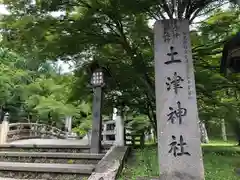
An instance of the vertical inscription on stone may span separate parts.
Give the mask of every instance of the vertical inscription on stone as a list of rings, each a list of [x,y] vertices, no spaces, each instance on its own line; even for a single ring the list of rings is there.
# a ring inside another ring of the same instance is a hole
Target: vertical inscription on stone
[[[171,148],[168,153],[172,153],[174,157],[179,156],[187,155],[190,156],[192,155],[190,153],[185,151],[184,148],[185,144],[186,146],[187,144],[188,143],[184,142],[183,137],[184,136],[180,135],[180,139],[179,144],[177,141],[175,136],[173,134],[172,137],[172,141],[169,145]]]
[[[181,102],[178,101],[177,104],[178,108],[177,106],[177,109],[172,108],[174,107],[169,107],[170,112],[171,113],[167,114],[168,118],[168,121],[171,121],[172,124],[175,124],[176,119],[177,120],[180,126],[182,123],[183,117],[187,115],[187,109],[181,107]]]
[[[165,43],[169,43],[174,41],[174,40],[179,38],[180,36],[179,28],[179,24],[177,20],[164,20],[166,21],[162,21],[162,25],[164,26],[163,29],[164,29],[163,36],[162,36],[164,40]]]
[[[177,72],[174,72],[172,79],[171,77],[167,77],[167,82],[165,84],[167,85],[167,89],[169,92],[172,88],[173,89],[175,94],[178,94],[179,89],[184,88],[181,86],[181,82],[185,81],[184,80],[182,77],[177,74]]]
[[[175,19],[171,21],[172,23],[172,33],[174,38],[177,39],[180,37],[179,29],[178,20],[175,20]]]
[[[169,30],[170,25],[169,22],[164,22],[162,23],[164,27],[164,29],[163,36],[162,36],[164,40],[165,43],[169,43],[170,42],[172,38],[170,33]]]
[[[156,22],[155,27],[155,72],[156,94],[156,108],[158,128],[158,139],[160,174],[164,175],[165,180],[185,180],[185,178],[173,177],[173,173],[178,173],[185,174],[189,177],[194,177],[194,180],[204,180],[204,172],[203,168],[199,126],[198,125],[197,116],[198,116],[196,99],[192,94],[195,90],[193,69],[191,53],[191,47],[189,35],[189,24],[187,20],[164,20]]]
[[[191,98],[192,96],[193,91],[191,79],[189,75],[189,69],[188,64],[189,66],[188,52],[189,48],[188,50],[188,40],[187,33],[185,32],[181,33],[184,35],[182,35],[183,37],[183,41],[184,57],[187,64],[187,71],[188,87],[188,98]]]
[[[175,59],[174,56],[179,54],[177,53],[179,52],[174,52],[174,48],[172,45],[170,48],[170,53],[168,53],[166,54],[172,58],[170,60],[165,62],[165,64],[168,64],[166,65],[175,63],[179,63],[183,62],[179,59]]]

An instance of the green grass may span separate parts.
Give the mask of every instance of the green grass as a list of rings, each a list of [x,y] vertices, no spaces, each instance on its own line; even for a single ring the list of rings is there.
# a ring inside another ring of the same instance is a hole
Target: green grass
[[[229,142],[227,143],[219,141],[212,141],[208,144],[203,146],[204,161],[205,175],[205,180],[239,180],[240,178],[235,172],[235,168],[240,168],[240,147],[237,147],[235,142]],[[122,173],[119,178],[119,180],[136,180],[136,177],[155,177],[159,175],[158,163],[157,150],[157,146],[148,146],[143,149],[134,149],[129,156],[127,162],[124,167]]]

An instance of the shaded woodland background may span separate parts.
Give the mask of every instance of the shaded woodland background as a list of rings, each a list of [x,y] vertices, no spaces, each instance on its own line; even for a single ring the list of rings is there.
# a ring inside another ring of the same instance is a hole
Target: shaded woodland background
[[[219,64],[224,43],[240,31],[240,10],[238,6],[228,1],[198,0],[186,2],[180,0],[175,6],[171,1],[147,0],[99,0],[38,0],[34,1],[28,0],[2,0],[11,14],[1,16],[0,73],[0,103],[2,116],[9,111],[11,122],[27,121],[48,123],[59,127],[63,126],[65,116],[73,116],[74,120],[73,126],[75,131],[81,134],[85,134],[91,125],[92,92],[89,83],[91,75],[89,64],[94,61],[106,68],[110,73],[105,90],[104,103],[104,117],[107,118],[112,112],[113,106],[121,109],[124,116],[137,131],[148,131],[152,128],[156,130],[156,125],[153,48],[153,31],[151,22],[173,16],[172,12],[177,11],[177,17],[190,19],[191,25],[191,33],[192,47],[195,70],[199,115],[200,120],[205,123],[209,136],[215,138],[237,138],[240,144],[240,96],[239,75],[233,74],[226,77],[219,73]],[[58,62],[59,60],[72,65],[75,71],[63,74]]]

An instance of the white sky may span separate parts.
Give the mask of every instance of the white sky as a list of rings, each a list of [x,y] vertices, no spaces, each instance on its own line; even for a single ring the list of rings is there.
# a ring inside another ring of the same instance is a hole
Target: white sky
[[[1,5],[0,3],[0,14],[9,14],[9,13],[4,6],[5,5]]]
[[[72,68],[70,68],[69,64],[65,63],[61,61],[58,61],[58,65],[61,66],[62,70],[62,73],[68,72],[72,70]],[[9,13],[5,7],[3,7],[5,6],[0,4],[0,15],[3,14],[9,14]],[[207,17],[205,16],[201,17],[196,18],[194,22],[198,22],[203,20]],[[62,13],[60,12],[56,12],[51,14],[54,16],[58,16]],[[153,25],[155,21],[156,20],[151,20],[153,21],[149,21],[149,26],[153,26]],[[226,5],[223,7],[224,9],[228,7],[230,5]],[[197,26],[192,25],[194,26],[189,27],[191,28],[195,28]]]

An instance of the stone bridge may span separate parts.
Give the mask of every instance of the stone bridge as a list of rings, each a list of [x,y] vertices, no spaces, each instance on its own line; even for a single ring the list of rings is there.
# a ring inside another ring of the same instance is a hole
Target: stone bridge
[[[69,133],[65,131],[63,131],[55,127],[44,124],[32,123],[11,123],[10,125],[9,123],[8,130],[6,140],[6,142],[10,142],[18,140],[29,139],[39,139],[37,138],[44,139],[64,139],[69,138]],[[73,138],[77,138],[77,135],[76,137]]]
[[[73,133],[70,133],[66,131],[62,131],[61,129],[45,124],[33,123],[8,123],[8,121],[3,121],[0,127],[0,144],[11,143],[18,143],[22,142],[24,144],[34,144],[39,141],[42,144],[46,144],[57,143],[55,144],[63,143],[70,144],[66,142],[69,142],[72,144],[90,144],[91,132],[83,138],[80,137]],[[120,126],[118,122],[113,120],[103,121],[102,140],[102,144],[109,144],[122,143],[124,140],[123,128],[125,127]]]

